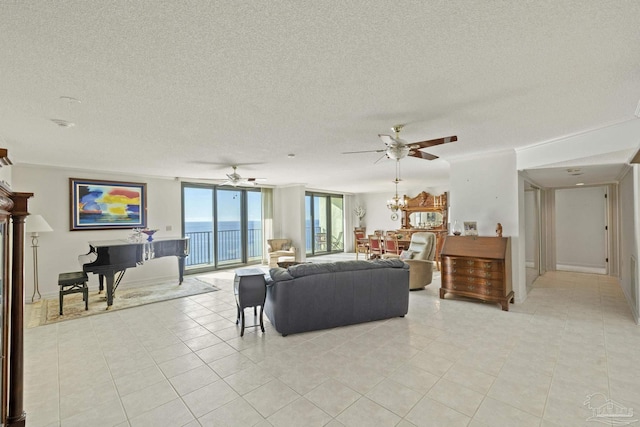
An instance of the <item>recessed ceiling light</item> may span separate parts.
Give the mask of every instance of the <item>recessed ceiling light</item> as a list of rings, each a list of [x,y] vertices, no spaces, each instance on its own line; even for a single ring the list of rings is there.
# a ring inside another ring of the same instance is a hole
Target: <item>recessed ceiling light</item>
[[[61,119],[51,119],[52,123],[53,122],[60,127],[65,128],[67,128],[75,126],[75,123],[71,122]]]
[[[574,184],[577,186],[582,186],[585,184],[582,182]]]

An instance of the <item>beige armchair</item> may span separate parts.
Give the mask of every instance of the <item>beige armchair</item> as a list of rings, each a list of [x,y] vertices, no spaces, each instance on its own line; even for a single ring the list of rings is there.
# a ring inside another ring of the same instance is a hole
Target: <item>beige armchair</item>
[[[436,237],[434,233],[426,232],[417,232],[412,234],[409,248],[399,255],[391,254],[385,254],[382,258],[400,258],[410,266],[409,286],[411,290],[422,289],[431,283],[435,266],[436,242]]]
[[[269,267],[278,267],[277,263],[280,261],[295,261],[295,255],[296,251],[292,244],[291,239],[268,239]]]

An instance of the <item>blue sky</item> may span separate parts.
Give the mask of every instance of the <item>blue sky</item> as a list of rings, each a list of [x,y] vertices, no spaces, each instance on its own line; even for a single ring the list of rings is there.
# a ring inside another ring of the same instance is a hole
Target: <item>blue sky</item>
[[[188,187],[184,189],[185,201],[185,222],[206,221],[213,221],[213,202],[212,198],[213,190],[209,188],[194,188]],[[218,201],[219,221],[236,221],[240,216],[240,195],[242,190],[219,190],[217,191]],[[260,221],[261,217],[261,192],[249,192],[248,193],[248,213],[250,221]]]

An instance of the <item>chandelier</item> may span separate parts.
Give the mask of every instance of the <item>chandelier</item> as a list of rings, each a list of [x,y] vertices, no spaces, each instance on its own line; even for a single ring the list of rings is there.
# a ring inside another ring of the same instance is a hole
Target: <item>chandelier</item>
[[[396,160],[396,176],[394,181],[395,189],[395,195],[391,199],[387,200],[387,206],[391,211],[395,212],[405,206],[405,199],[398,196],[397,186],[400,181],[399,174],[399,160]]]

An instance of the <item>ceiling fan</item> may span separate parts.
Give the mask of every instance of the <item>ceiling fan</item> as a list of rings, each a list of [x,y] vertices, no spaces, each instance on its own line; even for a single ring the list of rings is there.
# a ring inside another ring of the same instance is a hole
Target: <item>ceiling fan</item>
[[[227,179],[223,181],[220,185],[241,186],[251,185],[255,185],[257,181],[263,181],[267,179],[263,178],[244,178],[240,176],[237,172],[237,166],[233,165],[233,173],[227,174]]]
[[[384,149],[360,151],[344,152],[341,154],[348,154],[374,152],[383,153],[387,158],[399,160],[409,156],[415,157],[427,160],[433,160],[439,157],[422,151],[420,149],[438,145],[457,141],[457,136],[452,136],[430,140],[410,143],[399,138],[399,134],[405,125],[402,124],[392,126],[395,136],[383,134],[378,135],[386,146]]]

